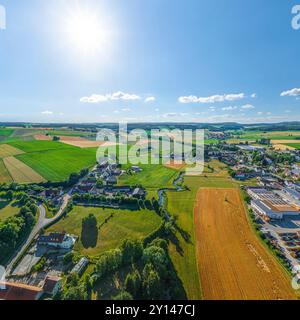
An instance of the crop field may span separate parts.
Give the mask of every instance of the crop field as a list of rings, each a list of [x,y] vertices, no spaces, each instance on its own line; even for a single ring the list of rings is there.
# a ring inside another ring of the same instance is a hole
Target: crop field
[[[300,148],[300,142],[298,143],[289,143],[285,144],[285,146],[295,149],[299,150]]]
[[[37,141],[33,140],[35,141],[18,141],[9,143],[9,145],[10,145],[27,153],[35,152],[39,152],[51,150],[64,149],[68,149],[72,148],[72,147],[64,145],[64,144],[59,142],[53,141]]]
[[[0,137],[7,137],[11,135],[14,131],[13,129],[7,128],[0,128]]]
[[[71,234],[77,235],[79,238],[74,249],[85,255],[92,256],[96,256],[105,251],[119,247],[124,239],[128,238],[135,239],[143,239],[157,229],[161,223],[161,219],[155,212],[147,210],[136,211],[85,207],[76,206],[65,218],[50,228],[47,232],[60,232],[64,231]],[[82,229],[82,219],[93,213],[98,220],[97,230],[88,234]],[[107,222],[105,223],[106,218]]]
[[[79,172],[82,168],[88,168],[96,164],[96,151],[92,148],[86,149],[82,149],[73,147],[59,147],[61,148],[51,150],[47,150],[43,152],[34,152],[23,154],[16,157],[37,172],[46,179],[50,181],[62,181],[67,179],[71,173],[75,172]],[[53,142],[36,141],[48,144]],[[63,144],[57,143],[60,145],[64,146]]]
[[[178,170],[167,168],[162,165],[138,165],[143,171],[139,173],[133,173],[132,175],[126,174],[120,177],[120,185],[142,185],[146,188],[165,188],[172,187],[174,180],[178,174]]]
[[[235,136],[237,138],[241,140],[254,140],[254,141],[258,139],[265,138],[273,140],[285,140],[300,139],[300,132],[298,131],[277,131],[271,132],[273,131],[268,132],[258,131],[247,131]]]
[[[0,223],[8,218],[13,216],[17,214],[19,212],[20,208],[12,203],[0,201]]]
[[[0,144],[0,158],[3,158],[18,155],[24,153],[23,151],[11,146],[6,144],[2,144],[1,146]]]
[[[45,180],[43,177],[36,172],[30,167],[25,164],[14,157],[8,157],[3,159],[4,164],[13,180],[18,183],[35,183],[44,182]]]
[[[297,299],[285,272],[275,259],[262,245],[252,230],[247,218],[245,209],[238,189],[204,188],[199,190],[195,207],[195,223],[198,267],[200,275],[203,298],[207,300],[235,300],[240,299],[247,300],[251,299],[258,300],[283,300]]]
[[[12,182],[12,179],[9,173],[4,164],[2,159],[0,159],[0,183],[4,183],[3,182],[7,183]]]

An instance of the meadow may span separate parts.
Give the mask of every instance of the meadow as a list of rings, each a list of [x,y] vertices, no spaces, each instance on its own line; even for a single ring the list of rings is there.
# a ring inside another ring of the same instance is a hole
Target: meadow
[[[143,171],[139,173],[126,174],[120,177],[119,182],[120,185],[141,185],[146,188],[157,188],[155,189],[164,188],[173,188],[173,183],[179,172],[175,169],[167,168],[162,165],[138,165]]]
[[[38,152],[61,149],[68,149],[73,148],[60,142],[52,141],[17,141],[15,142],[11,142],[8,144],[14,147],[27,153]]]
[[[6,201],[0,201],[0,223],[7,219],[8,218],[13,216],[19,213],[20,208],[13,203],[10,203]]]
[[[300,150],[300,142],[298,143],[289,143],[285,144],[286,146],[294,148],[298,150]]]
[[[75,246],[75,250],[79,251],[81,254],[93,257],[98,255],[108,250],[116,248],[120,246],[124,239],[129,238],[143,240],[160,226],[161,222],[161,218],[153,211],[145,210],[136,211],[112,209],[107,209],[88,207],[75,206],[73,210],[63,219],[53,226],[48,229],[47,232],[66,232],[78,236],[79,238]],[[88,216],[90,214],[94,214],[97,219],[98,225],[97,224],[98,230],[87,235],[82,228],[82,219]]]

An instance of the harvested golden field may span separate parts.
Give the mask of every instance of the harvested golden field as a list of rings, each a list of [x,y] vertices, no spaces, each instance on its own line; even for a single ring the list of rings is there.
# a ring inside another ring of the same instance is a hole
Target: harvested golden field
[[[282,151],[291,150],[295,150],[296,148],[289,146],[281,144],[274,144],[273,147],[275,150]]]
[[[51,138],[53,137],[42,134],[38,134],[34,136],[35,140],[44,141],[49,141],[53,139]]]
[[[0,145],[0,158],[3,158],[12,156],[17,155],[25,153],[24,152],[18,149],[6,144],[2,144],[4,145]]]
[[[163,165],[167,168],[178,170],[180,170],[186,167],[186,164],[184,162],[180,161],[171,161],[170,163],[166,163]]]
[[[96,141],[82,140],[76,140],[78,141],[72,140],[61,140],[62,143],[73,146],[81,148],[92,148],[102,146],[104,142],[100,141]]]
[[[271,140],[271,143],[276,145],[277,144],[287,144],[300,143],[300,140]]]
[[[31,168],[22,162],[17,159],[13,157],[8,157],[4,159],[3,160],[4,164],[13,180],[18,183],[36,183],[43,182],[46,180],[45,179]]]
[[[244,206],[238,189],[229,189],[203,188],[198,191],[194,212],[194,216],[196,232],[196,248],[198,268],[200,276],[203,298],[207,300],[277,300],[281,299],[288,300],[297,299],[285,272],[275,259],[260,242],[248,222]]]

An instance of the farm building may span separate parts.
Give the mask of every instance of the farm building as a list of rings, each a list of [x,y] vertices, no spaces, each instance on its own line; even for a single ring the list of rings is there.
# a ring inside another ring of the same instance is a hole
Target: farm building
[[[62,286],[62,280],[60,277],[52,276],[47,276],[44,283],[43,287],[43,291],[48,294],[53,296],[56,295],[61,288]]]
[[[67,234],[59,233],[52,233],[48,235],[43,235],[39,236],[38,241],[38,245],[45,245],[62,249],[71,249],[74,245],[76,241],[75,238]]]
[[[84,270],[87,266],[89,262],[90,261],[86,258],[84,257],[82,258],[81,258],[79,262],[75,265],[71,272],[71,273],[75,273],[80,275]]]
[[[26,301],[39,300],[43,293],[43,290],[40,288],[19,283],[4,282],[0,282],[0,300],[13,300],[11,301],[20,300]]]

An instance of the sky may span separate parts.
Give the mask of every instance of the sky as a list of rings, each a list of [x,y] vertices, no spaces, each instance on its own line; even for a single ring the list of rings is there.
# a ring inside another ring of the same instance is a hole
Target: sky
[[[0,0],[0,7],[5,8],[6,28],[0,31],[0,121],[40,122],[44,123],[59,122],[115,122],[119,121],[136,122],[227,122],[251,123],[262,122],[300,121],[300,31],[292,28],[292,19],[297,17],[291,12],[294,5],[300,4],[300,0],[278,1],[268,0],[106,0]]]

